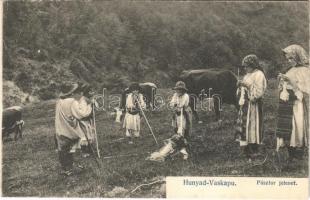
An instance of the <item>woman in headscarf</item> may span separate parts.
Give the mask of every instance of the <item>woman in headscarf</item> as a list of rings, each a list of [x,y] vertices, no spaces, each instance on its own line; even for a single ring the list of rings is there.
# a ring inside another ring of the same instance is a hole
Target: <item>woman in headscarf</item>
[[[280,94],[279,98],[278,121],[276,133],[277,137],[277,151],[279,151],[280,147],[288,146],[289,157],[290,161],[294,158],[301,159],[303,154],[303,147],[308,146],[309,126],[309,105],[310,83],[310,77],[309,58],[305,50],[300,45],[291,45],[282,50],[287,61],[288,68],[284,70],[284,74],[280,73],[279,76],[280,80],[279,87]]]
[[[245,57],[242,62],[242,66],[246,74],[242,81],[238,81],[238,86],[240,93],[239,105],[243,108],[243,115],[247,117],[242,119],[246,122],[243,122],[244,126],[241,132],[242,136],[240,142],[240,146],[242,146],[247,157],[251,160],[258,152],[258,145],[262,143],[263,135],[263,96],[266,90],[267,86],[267,81],[264,73],[262,69],[259,64],[259,61],[256,55],[251,54]]]

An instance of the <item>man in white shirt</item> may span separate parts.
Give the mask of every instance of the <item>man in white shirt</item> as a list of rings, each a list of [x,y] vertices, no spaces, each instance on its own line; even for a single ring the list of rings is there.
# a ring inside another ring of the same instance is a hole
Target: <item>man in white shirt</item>
[[[87,145],[88,136],[91,141],[91,129],[88,124],[83,122],[84,119],[92,115],[92,108],[90,102],[85,100],[86,97],[83,97],[83,91],[78,84],[74,84],[68,92],[60,94],[60,98],[56,104],[55,121],[56,135],[57,147],[58,145],[59,160],[64,174],[70,176],[73,172],[73,154],[78,147],[79,149],[81,145]]]

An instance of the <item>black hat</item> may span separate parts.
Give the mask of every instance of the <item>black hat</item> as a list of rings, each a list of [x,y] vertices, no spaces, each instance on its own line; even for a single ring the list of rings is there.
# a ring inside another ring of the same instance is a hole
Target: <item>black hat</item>
[[[64,84],[61,88],[61,92],[59,96],[60,98],[64,98],[70,96],[70,95],[75,93],[79,91],[79,87],[80,88],[78,83],[74,83],[68,87],[69,86]]]
[[[186,85],[183,81],[179,81],[175,84],[177,85],[172,89],[175,90],[180,90],[187,91],[188,89],[187,90]]]

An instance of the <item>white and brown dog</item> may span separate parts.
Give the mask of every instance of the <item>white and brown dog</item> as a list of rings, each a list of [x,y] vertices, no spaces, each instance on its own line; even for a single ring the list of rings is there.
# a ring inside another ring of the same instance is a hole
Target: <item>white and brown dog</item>
[[[171,138],[165,140],[164,143],[165,145],[158,151],[154,152],[148,157],[145,159],[148,160],[162,162],[164,161],[170,156],[174,154],[178,151],[183,154],[183,159],[186,160],[187,160],[189,155],[188,154],[186,150],[187,144],[187,143],[186,139],[182,136],[178,134],[176,134],[171,137]]]

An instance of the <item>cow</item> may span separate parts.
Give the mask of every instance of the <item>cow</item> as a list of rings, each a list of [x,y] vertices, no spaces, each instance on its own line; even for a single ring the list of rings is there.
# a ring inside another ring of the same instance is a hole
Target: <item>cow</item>
[[[15,138],[15,142],[18,138],[22,138],[22,130],[24,123],[24,122],[22,119],[22,108],[19,106],[12,106],[14,107],[10,107],[3,110],[2,119],[2,139],[8,138],[10,134],[14,132],[15,133],[14,140]]]
[[[146,82],[144,83],[139,83],[139,85],[141,88],[141,93],[143,94],[144,98],[147,108],[153,109],[155,106],[155,97],[157,89],[157,88],[156,84],[150,82]],[[120,108],[115,109],[116,113],[116,122],[120,122],[121,116],[125,111],[126,103],[126,98],[129,93],[130,93],[129,88],[127,88],[122,92]],[[120,112],[121,111],[123,112]]]
[[[221,111],[222,103],[225,103],[233,105],[238,108],[236,93],[237,89],[237,78],[234,73],[228,70],[215,68],[208,69],[186,70],[182,72],[179,78],[181,81],[185,82],[188,92],[190,96],[190,100],[189,104],[193,112],[195,118],[199,123],[203,123],[199,119],[196,106],[197,99],[203,100],[207,98],[211,103],[216,115],[216,119],[217,121],[221,120],[220,111]]]

